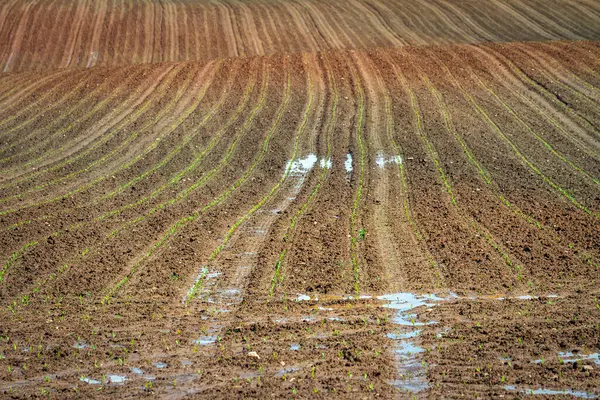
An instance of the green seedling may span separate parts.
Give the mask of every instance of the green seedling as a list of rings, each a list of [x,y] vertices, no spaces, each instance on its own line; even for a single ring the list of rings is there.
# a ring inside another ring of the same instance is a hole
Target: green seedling
[[[359,231],[359,240],[361,241],[365,239],[366,235],[366,230],[363,228],[362,227]]]

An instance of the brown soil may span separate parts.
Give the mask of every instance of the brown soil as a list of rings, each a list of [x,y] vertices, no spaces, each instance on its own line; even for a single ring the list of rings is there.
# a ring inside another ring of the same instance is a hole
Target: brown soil
[[[79,1],[48,3],[16,0],[0,6],[0,178],[0,393],[7,398],[241,397],[260,398],[496,398],[600,396],[600,292],[600,61],[598,5],[588,0],[554,2],[552,10],[539,2],[501,1],[486,2],[350,2],[344,6],[329,1],[221,2],[135,2],[123,5]],[[57,23],[46,14],[74,21],[70,25]]]

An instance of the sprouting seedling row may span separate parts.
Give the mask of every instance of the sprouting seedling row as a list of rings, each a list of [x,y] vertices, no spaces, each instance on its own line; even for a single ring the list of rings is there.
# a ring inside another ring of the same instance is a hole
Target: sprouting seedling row
[[[121,287],[128,282],[130,278],[136,271],[138,267],[150,257],[176,232],[186,225],[194,221],[211,208],[221,203],[226,199],[247,180],[261,161],[268,150],[269,144],[274,134],[287,107],[290,96],[290,78],[288,72],[287,83],[284,90],[284,99],[278,110],[274,121],[266,135],[263,141],[260,153],[255,159],[250,167],[230,188],[201,209],[196,211],[190,215],[181,219],[175,223],[163,237],[153,245],[149,251],[145,253],[141,260],[135,263],[128,274],[115,285],[107,290],[107,294],[104,298],[103,302],[108,302]]]
[[[232,124],[236,122],[248,101],[253,84],[250,84],[242,102],[227,122],[216,132],[208,146],[189,164],[172,177],[169,182],[154,190],[148,195],[140,197],[136,202],[124,205],[117,209],[109,211],[95,218],[96,222],[121,213],[126,210],[134,208],[156,197],[165,190],[171,186],[178,184],[185,176],[195,170],[210,151],[214,148],[218,141],[229,128]],[[215,172],[226,166],[237,145],[254,119],[254,117],[264,104],[266,92],[266,79],[262,92],[261,100],[240,129],[228,151],[218,166],[209,171],[193,184],[183,191],[179,192],[177,196],[166,201],[148,211],[144,217],[152,214],[161,209],[180,201],[194,191],[205,184]]]
[[[261,95],[259,103],[252,111],[243,127],[238,131],[238,135],[221,163],[208,173],[200,181],[193,185],[196,189],[200,187],[199,183],[206,183],[207,179],[226,165],[234,151],[238,142],[250,127],[255,116],[262,108],[266,99],[268,83],[268,70],[267,70],[261,91]],[[182,195],[180,194],[173,199],[169,200],[154,208],[144,215],[129,221],[125,223],[108,235],[107,239],[114,237],[126,227],[133,224],[141,221],[161,209],[166,208],[178,201],[182,200],[192,192],[188,190]],[[238,119],[248,99],[246,98],[236,112],[222,128],[223,132]],[[214,201],[205,208],[204,212],[227,198],[242,182],[238,182],[239,184],[228,190],[225,196],[221,196],[220,201]],[[85,225],[85,223],[76,223],[61,231],[52,234],[53,238],[65,232],[78,229]],[[88,249],[69,264],[80,261],[87,255],[95,254],[99,249],[102,243],[92,250]],[[117,214],[114,212],[108,212],[98,217],[94,218],[93,222],[97,222],[111,215]],[[176,224],[177,226],[171,228],[169,236],[174,234],[181,224]],[[248,177],[250,173],[244,174],[244,181]],[[183,218],[181,222],[185,223],[186,218]],[[168,186],[165,186],[160,189],[163,190]],[[142,202],[132,204],[135,206]],[[156,191],[152,194],[157,195]],[[219,136],[222,132],[218,132]],[[163,244],[161,242],[158,247]]]
[[[270,200],[283,184],[289,175],[293,165],[293,161],[296,159],[299,149],[300,140],[303,135],[313,103],[313,88],[309,73],[307,73],[308,87],[308,100],[303,115],[296,134],[293,153],[291,158],[291,162],[288,163],[283,175],[280,179],[261,200],[252,207],[247,213],[237,220],[227,232],[223,240],[219,246],[213,250],[206,264],[210,264],[223,250],[239,226],[241,225],[266,204]],[[189,290],[186,298],[186,302],[190,302],[201,289],[204,281],[204,273],[194,284]]]
[[[16,104],[12,107],[8,107],[4,108],[4,112],[19,107],[19,112],[11,112],[10,116],[0,121],[0,128],[1,131],[0,138],[8,135],[14,131],[15,127],[6,130],[2,130],[5,126],[12,121],[16,120],[23,115],[25,115],[29,110],[34,109],[41,103],[55,93],[65,89],[63,86],[67,86],[79,77],[85,76],[85,72],[79,72],[69,79],[54,79],[61,81],[57,84],[53,84],[51,88],[38,97],[33,101],[29,102],[24,108],[20,103]],[[84,81],[77,86],[80,87]]]
[[[164,167],[168,163],[187,145],[193,140],[204,125],[211,120],[220,109],[227,97],[226,95],[229,93],[236,74],[230,74],[227,84],[223,89],[219,99],[205,115],[201,121],[194,127],[193,131],[188,134],[182,139],[180,144],[177,146],[157,163],[143,173],[123,184],[111,192],[101,197],[102,201],[110,198],[122,192],[129,187],[143,180],[150,175]],[[210,144],[200,153],[203,155],[210,151],[221,137],[213,134]],[[251,78],[242,98],[246,100],[254,85],[254,79]]]
[[[3,136],[7,136],[29,126],[42,115],[49,112],[53,109],[59,109],[63,107],[65,102],[69,100],[85,86],[88,82],[84,79],[79,79],[81,81],[70,90],[58,101],[52,104],[52,106],[32,115],[24,121],[8,129],[2,133]],[[19,144],[23,142],[23,139],[19,140],[12,140],[9,145],[0,149],[0,153],[5,155],[10,154],[0,160],[0,164],[3,164],[12,159],[17,157],[21,157],[24,153],[19,153],[11,150],[15,148]],[[27,148],[26,154],[30,153],[35,145]],[[48,93],[53,94],[53,88],[39,97],[43,97]],[[47,125],[51,125],[56,121],[52,121]],[[57,85],[58,88],[61,85]],[[39,132],[41,129],[37,129]]]
[[[359,170],[357,188],[353,199],[352,210],[350,216],[350,258],[352,266],[354,278],[354,292],[359,295],[360,289],[360,265],[358,251],[358,243],[359,229],[357,226],[358,213],[364,187],[366,150],[364,140],[362,136],[364,113],[364,91],[355,71],[353,67],[349,66],[354,86],[358,93],[358,99],[359,103],[358,110],[358,114],[356,124],[356,137],[359,153],[358,161],[359,165]]]
[[[429,263],[433,269],[438,280],[440,285],[443,279],[439,270],[438,265],[428,249],[425,239],[416,222],[411,212],[410,207],[408,193],[408,185],[404,163],[399,160],[397,163],[403,195],[402,205],[405,217],[408,222],[413,235],[422,248],[422,250]],[[388,91],[384,89],[384,100],[387,117],[386,128],[388,139],[391,143],[395,154],[400,158],[403,153],[402,149],[394,137],[394,121],[392,111],[392,103]],[[390,61],[394,74],[404,86],[404,76],[397,70],[397,66]]]
[[[530,133],[553,155],[569,166],[576,172],[586,179],[592,182],[596,185],[600,186],[600,181],[589,174],[576,165],[557,150],[549,143],[531,128],[523,119],[519,117],[516,111],[514,110],[494,92],[469,68],[471,75],[475,77],[479,84],[491,94],[492,94],[495,99],[506,108],[511,115]]]
[[[146,102],[135,111],[132,116],[119,123],[117,128],[112,130],[109,134],[105,135],[93,145],[88,147],[86,150],[73,157],[72,157],[45,170],[40,170],[36,173],[30,175],[25,178],[11,182],[11,186],[26,180],[31,179],[44,172],[52,171],[63,167],[72,163],[88,154],[92,153],[95,149],[105,143],[125,127],[129,122],[134,121],[151,106],[153,99],[147,99]],[[61,194],[61,195],[20,207],[0,211],[0,215],[4,215],[31,208],[60,201],[70,197],[91,187],[100,181],[107,178],[103,176],[95,180],[66,193]],[[139,135],[139,131],[134,131],[128,137],[118,148],[123,148],[129,142]],[[17,195],[4,199],[0,199],[0,202],[5,202],[10,199],[19,197],[21,195]],[[162,89],[166,89],[169,81],[165,80],[162,85]],[[39,185],[40,187],[49,185],[48,183]],[[101,158],[105,160],[109,157],[107,155]],[[173,79],[175,74],[173,74],[168,78]],[[110,155],[114,154],[115,150],[112,151]],[[95,163],[100,162],[97,159]],[[70,175],[76,174],[76,171]]]
[[[416,97],[402,74],[401,81],[404,88],[407,92],[411,101],[411,106],[416,117],[417,134],[423,143],[429,157],[433,160],[440,179],[444,185],[450,198],[450,203],[457,209],[457,213],[463,220],[467,226],[471,226],[478,233],[484,233],[484,237],[487,244],[491,246],[505,261],[509,267],[514,268],[519,280],[521,277],[521,268],[518,264],[516,267],[510,258],[493,237],[490,233],[485,230],[481,224],[469,216],[465,215],[453,194],[451,182],[447,179],[444,170],[439,160],[437,152],[435,148],[426,135],[422,125],[419,121],[421,121],[420,117],[421,113]],[[422,79],[427,83],[428,80]]]
[[[5,279],[5,275],[10,267],[15,264],[16,261],[29,249],[36,246],[38,244],[35,240],[26,244],[20,249],[12,254],[9,260],[2,265],[2,269],[0,271],[0,283]]]
[[[273,277],[271,281],[271,286],[268,294],[272,297],[278,284],[282,282],[283,279],[281,275],[291,236],[297,223],[300,218],[307,210],[313,200],[315,199],[327,176],[328,168],[325,166],[322,170],[317,184],[307,199],[302,205],[292,219],[283,238],[284,248],[281,252],[276,263]],[[330,71],[328,62],[325,55],[322,56],[327,69],[328,81],[333,90],[333,100],[330,117],[327,123],[326,131],[327,143],[327,151],[326,160],[331,159],[332,147],[331,141],[332,131],[335,124],[335,118],[338,101],[338,93],[334,78],[332,78],[333,73]]]
[[[517,216],[523,220],[539,229],[543,230],[547,233],[557,242],[561,241],[557,234],[529,215],[525,214],[523,211],[513,204],[500,192],[491,175],[479,162],[472,151],[462,137],[456,130],[452,122],[452,118],[448,110],[443,97],[426,76],[424,78],[426,83],[430,90],[434,94],[445,120],[446,128],[457,140],[460,143],[464,153],[469,161],[476,169],[484,182],[489,185],[493,192],[503,205],[509,209]],[[499,250],[499,248],[487,233],[483,235],[490,244]],[[504,258],[509,266],[513,265],[506,253],[501,252],[502,257]],[[580,255],[585,259],[586,263],[590,264],[590,257],[583,254]],[[518,272],[520,276],[520,266]]]
[[[592,213],[587,207],[582,204],[566,190],[560,186],[548,177],[531,161],[521,151],[516,145],[500,128],[490,117],[488,113],[475,100],[459,83],[447,67],[445,69],[452,80],[464,96],[485,122],[492,127],[493,131],[497,133],[499,138],[509,146],[513,152],[525,165],[539,176],[544,181],[556,191],[562,195],[576,207],[587,213],[600,219],[600,215]]]
[[[191,83],[191,79],[187,79],[185,84],[180,87],[175,95],[166,106],[159,111],[154,117],[140,128],[134,131],[122,142],[105,155],[95,160],[84,168],[70,173],[66,175],[28,189],[25,193],[30,193],[38,191],[50,186],[63,182],[83,173],[88,172],[112,158],[122,150],[127,149],[129,146],[140,134],[149,129],[172,110],[172,109],[181,98]],[[195,102],[185,110],[175,124],[161,132],[160,136],[155,140],[138,155],[119,167],[117,171],[113,171],[112,174],[125,170],[137,162],[143,157],[155,148],[164,137],[169,134],[194,111],[197,105]],[[87,189],[106,179],[109,175],[105,175],[72,191],[77,193]],[[202,99],[209,85],[205,85],[197,102]],[[97,144],[89,147],[85,154],[92,149],[97,148]],[[6,201],[6,199],[0,199],[0,203]],[[19,194],[18,197],[22,198],[23,194]],[[148,107],[151,103],[147,103]],[[105,135],[107,137],[112,135]],[[79,156],[74,158],[81,158]]]
[[[98,102],[80,117],[48,135],[36,145],[29,146],[25,152],[17,154],[20,158],[45,147],[55,139],[66,135],[86,122],[97,118],[97,114],[108,108],[107,105],[120,97],[121,93],[138,75],[134,74],[130,74],[122,81],[115,91]],[[29,139],[40,131],[51,130],[57,128],[75,112],[79,108],[98,93],[105,91],[109,80],[92,91],[61,118],[56,119],[46,126],[32,132],[21,140],[14,142],[15,146]],[[7,171],[11,172],[34,165],[57,154],[61,154],[74,144],[69,140],[67,143],[59,147],[53,147],[43,152],[39,156],[21,164]],[[121,112],[140,97],[146,85],[141,84],[117,107],[105,114],[108,116]]]
[[[548,99],[559,106],[580,121],[599,137],[600,137],[600,132],[589,121],[567,105],[560,101],[555,101],[557,96],[543,86],[531,78],[510,60],[505,56],[495,51],[488,47],[488,50],[493,52],[498,58],[502,59],[512,72],[532,87],[536,88],[543,95]]]

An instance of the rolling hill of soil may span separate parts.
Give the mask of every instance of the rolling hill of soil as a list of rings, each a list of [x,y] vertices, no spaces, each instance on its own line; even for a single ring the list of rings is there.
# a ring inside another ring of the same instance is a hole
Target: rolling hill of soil
[[[600,396],[600,269],[600,7],[594,1],[350,1],[343,4],[324,0],[228,1],[13,1],[0,5],[0,249],[0,393],[7,398],[119,398],[147,396],[165,398],[373,398],[592,398]]]

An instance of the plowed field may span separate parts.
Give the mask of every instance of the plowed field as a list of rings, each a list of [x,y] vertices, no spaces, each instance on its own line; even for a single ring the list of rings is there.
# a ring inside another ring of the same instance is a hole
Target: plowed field
[[[554,1],[354,0],[342,3],[329,0],[217,1],[12,1],[0,5],[0,220],[0,394],[7,398],[121,398],[146,396],[164,398],[594,398],[600,396],[600,29],[600,4],[590,0]]]

